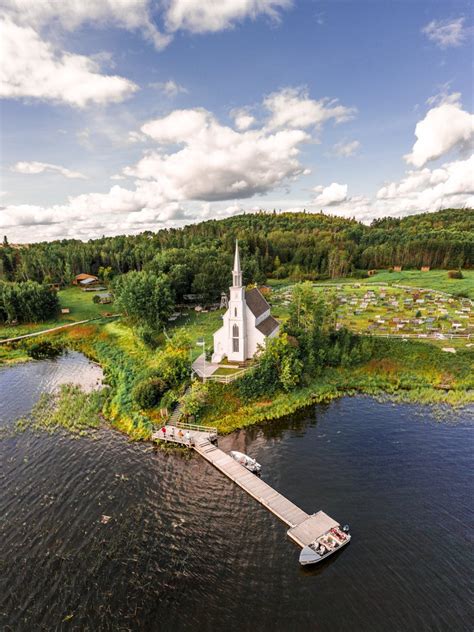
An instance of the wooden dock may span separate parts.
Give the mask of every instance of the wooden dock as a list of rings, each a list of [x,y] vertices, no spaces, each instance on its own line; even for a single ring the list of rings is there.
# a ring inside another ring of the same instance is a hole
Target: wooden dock
[[[166,432],[158,431],[153,434],[153,439],[185,445],[193,449],[277,517],[289,527],[287,534],[295,543],[302,547],[307,546],[333,527],[340,524],[322,511],[310,515],[305,512],[254,474],[253,474],[216,446],[213,442],[217,437],[216,429],[189,424],[180,424],[176,426],[165,426]]]

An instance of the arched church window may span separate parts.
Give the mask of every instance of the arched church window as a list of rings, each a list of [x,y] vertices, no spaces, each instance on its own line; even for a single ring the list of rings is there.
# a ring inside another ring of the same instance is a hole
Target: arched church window
[[[234,312],[234,316],[237,317],[237,309],[235,306]]]
[[[239,352],[239,327],[235,324],[234,323],[232,330],[232,346],[233,352]]]

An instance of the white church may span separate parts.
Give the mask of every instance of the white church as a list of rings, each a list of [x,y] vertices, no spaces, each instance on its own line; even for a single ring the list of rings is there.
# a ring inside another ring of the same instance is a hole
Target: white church
[[[229,362],[242,362],[253,357],[257,351],[259,346],[265,346],[266,339],[277,336],[279,331],[279,322],[270,315],[270,306],[257,288],[252,289],[247,291],[243,286],[238,244],[236,240],[236,246],[233,270],[233,283],[230,289],[228,308],[223,317],[223,326],[214,333],[214,351],[212,357],[212,363],[219,363],[226,357]]]

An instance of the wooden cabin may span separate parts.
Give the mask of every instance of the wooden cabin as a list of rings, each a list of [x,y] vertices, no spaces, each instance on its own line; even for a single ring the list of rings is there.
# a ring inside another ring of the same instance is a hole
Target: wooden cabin
[[[98,277],[90,274],[84,273],[76,275],[73,281],[73,284],[78,286],[85,287],[98,283],[99,281]]]

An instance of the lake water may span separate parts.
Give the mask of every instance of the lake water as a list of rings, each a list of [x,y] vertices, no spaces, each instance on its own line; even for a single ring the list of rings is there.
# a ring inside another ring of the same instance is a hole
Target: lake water
[[[200,457],[154,452],[149,445],[129,443],[125,437],[105,428],[98,439],[26,433],[4,437],[0,443],[2,463],[0,511],[0,626],[7,631],[65,630],[248,631],[467,631],[473,628],[472,592],[473,411],[466,410],[437,422],[429,408],[378,402],[358,396],[321,405],[291,419],[240,432],[218,440],[222,450],[236,449],[252,454],[262,465],[264,479],[309,513],[321,509],[351,527],[352,543],[324,564],[309,571],[298,566],[299,549],[287,539],[285,526]],[[0,424],[8,428],[18,416],[27,413],[41,392],[69,380],[91,387],[100,379],[100,370],[75,352],[54,361],[36,362],[0,370]],[[100,522],[104,514],[112,517],[106,525]]]

